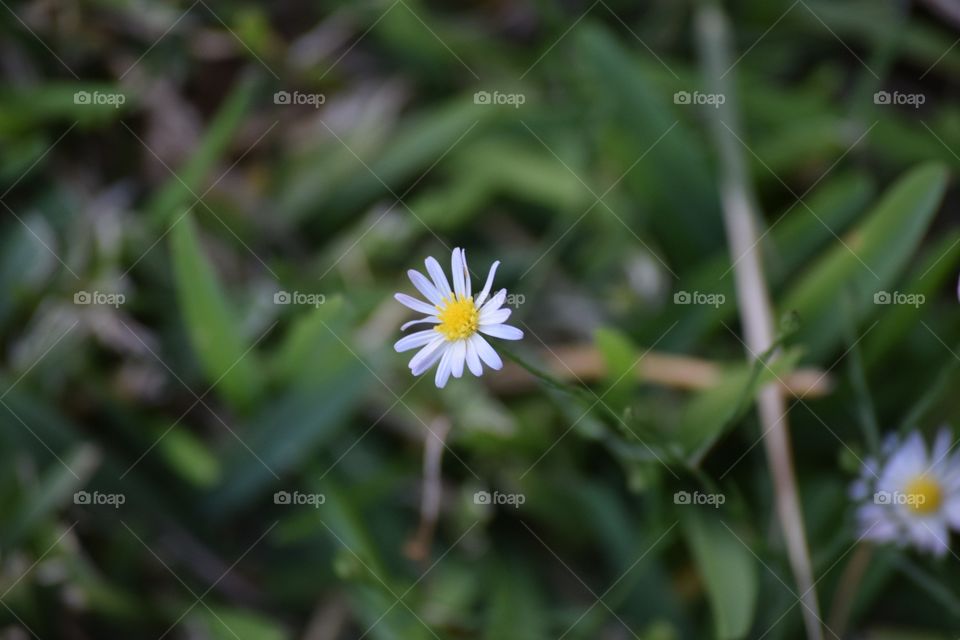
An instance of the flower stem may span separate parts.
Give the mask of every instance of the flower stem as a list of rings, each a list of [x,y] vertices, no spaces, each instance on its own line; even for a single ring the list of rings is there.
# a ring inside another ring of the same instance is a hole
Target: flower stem
[[[433,421],[433,425],[424,436],[423,484],[421,502],[421,517],[418,529],[413,538],[408,541],[405,547],[406,555],[413,560],[422,562],[428,558],[440,510],[441,496],[441,465],[445,441],[451,427],[450,423],[446,418],[438,417]]]
[[[847,339],[850,344],[850,377],[853,389],[857,399],[857,409],[863,434],[871,455],[878,456],[880,453],[881,441],[879,424],[874,407],[867,380],[866,372],[855,329],[856,325],[854,307],[851,296],[844,296],[844,306],[845,328]]]
[[[873,547],[860,543],[852,556],[840,578],[835,592],[833,605],[829,620],[829,626],[839,637],[843,637],[854,608],[856,597],[858,593],[864,576],[873,558]]]
[[[723,172],[721,194],[726,232],[732,256],[738,303],[749,358],[755,360],[775,343],[774,322],[760,255],[756,204],[749,186],[748,171],[737,129],[735,99],[732,83],[727,80],[730,69],[736,67],[730,56],[729,29],[726,18],[715,2],[704,1],[699,5],[696,16],[696,32],[705,73],[711,91],[726,98],[715,108],[707,109]],[[808,639],[821,640],[823,636],[812,568],[796,481],[786,418],[787,407],[779,384],[768,384],[759,391],[757,400],[764,445],[772,478],[777,513],[786,543],[788,556],[797,586]]]
[[[904,576],[929,595],[932,599],[940,604],[955,617],[960,616],[960,599],[940,580],[929,571],[913,561],[906,554],[898,553],[894,558],[895,566]]]
[[[551,345],[536,354],[537,361],[542,362],[544,369],[532,374],[529,365],[507,363],[503,370],[490,379],[490,386],[499,393],[510,394],[527,392],[536,385],[537,379],[549,376],[551,385],[568,384],[573,380],[589,383],[604,379],[608,374],[601,352],[593,344],[576,343],[572,344]],[[649,350],[635,367],[635,379],[641,382],[671,388],[696,391],[713,388],[724,381],[731,363]],[[801,368],[782,376],[786,394],[805,398],[819,398],[827,395],[833,390],[834,380],[830,373],[817,368]]]

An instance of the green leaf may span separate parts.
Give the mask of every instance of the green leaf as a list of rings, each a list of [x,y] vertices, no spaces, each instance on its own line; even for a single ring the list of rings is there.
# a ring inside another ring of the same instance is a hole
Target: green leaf
[[[836,322],[836,315],[844,296],[849,292],[859,314],[868,315],[880,308],[873,305],[874,295],[891,287],[903,268],[908,265],[940,204],[947,183],[947,170],[939,165],[925,165],[912,171],[901,179],[888,191],[862,224],[812,266],[779,306],[785,311],[796,311],[802,324],[797,339],[810,348],[814,358],[820,358],[838,343],[842,336],[842,323]]]
[[[697,507],[687,506],[681,520],[684,533],[700,573],[704,581],[713,616],[716,637],[722,639],[744,638],[749,632],[755,611],[758,589],[755,559],[749,550],[725,524],[718,515]]]
[[[801,352],[795,349],[783,354],[771,364],[764,365],[758,362],[751,365],[744,364],[728,368],[722,375],[720,383],[713,387],[700,392],[686,404],[676,432],[676,441],[692,461],[696,461],[717,439],[752,402],[758,390],[767,383],[774,382],[790,373],[800,358]]]
[[[548,628],[543,609],[542,597],[537,582],[522,572],[515,571],[509,566],[497,565],[492,578],[493,586],[485,623],[485,640],[500,640],[506,638],[522,638],[526,640],[537,640],[548,637]],[[516,566],[521,563],[518,557]]]
[[[222,454],[227,468],[221,488],[211,500],[212,510],[219,512],[228,512],[239,507],[277,482],[276,477],[295,469],[316,452],[318,448],[330,442],[348,426],[346,418],[370,380],[369,372],[358,362],[346,368],[333,370],[334,377],[315,387],[294,389],[268,405],[254,418],[248,430],[241,437],[242,441],[232,440],[230,448]]]
[[[189,214],[171,230],[171,250],[177,296],[193,349],[209,382],[235,407],[247,409],[254,405],[261,392],[261,384],[258,372],[257,357],[241,333],[237,313],[233,311],[210,263],[201,250],[192,218]]]
[[[368,166],[361,164],[355,176],[336,185],[327,206],[331,211],[350,211],[367,204],[376,196],[385,193],[389,196],[393,195],[387,189],[396,189],[402,181],[415,175],[417,171],[427,168],[442,158],[449,149],[474,137],[484,128],[482,123],[496,117],[496,111],[474,104],[471,96],[455,99],[422,113],[409,116],[400,122],[395,134],[383,148],[374,150],[371,160],[363,160]]]
[[[12,88],[14,83],[6,84],[0,92],[0,135],[5,137],[38,130],[51,122],[62,121],[68,123],[58,127],[64,132],[71,122],[77,122],[82,129],[107,124],[125,115],[128,110],[135,106],[140,96],[115,84],[79,82],[47,82],[43,83],[24,83],[23,87]],[[48,140],[48,147],[56,138]]]
[[[960,231],[946,234],[926,250],[921,259],[917,261],[908,278],[899,285],[899,291],[914,296],[923,296],[924,304],[914,305],[902,304],[887,306],[883,311],[883,321],[876,326],[864,340],[864,358],[867,363],[874,364],[889,350],[902,343],[903,338],[917,328],[923,326],[919,324],[928,305],[933,304],[939,292],[946,288],[953,289],[957,275],[957,265],[960,260]]]
[[[649,218],[649,224],[657,233],[657,239],[674,255],[693,264],[703,252],[718,248],[723,238],[720,211],[709,165],[695,137],[683,125],[668,103],[669,98],[655,88],[642,67],[634,62],[622,45],[607,31],[596,25],[587,25],[576,33],[578,58],[584,64],[590,98],[609,124],[609,134],[616,144],[615,149],[629,173],[623,179],[634,195],[654,196],[658,214]],[[647,152],[639,163],[638,157]]]
[[[636,368],[638,355],[637,350],[629,338],[620,332],[609,328],[602,328],[596,331],[595,340],[605,365],[606,373],[605,377],[606,381],[603,393],[604,401],[617,409],[623,409],[628,406],[632,390],[636,388],[637,384]]]
[[[567,210],[578,215],[592,202],[592,197],[586,186],[572,176],[570,170],[548,150],[505,140],[488,140],[474,144],[455,156],[456,171],[481,176],[494,185],[496,189],[512,196],[559,210]]]
[[[21,223],[11,223],[11,227],[5,230],[5,236],[0,243],[0,287],[5,293],[0,299],[0,325],[4,324],[14,313],[16,309],[25,299],[29,299],[36,295],[52,272],[61,266],[53,254],[42,243],[55,247],[56,243],[55,231],[46,219],[38,215],[29,215],[23,219]]]
[[[322,374],[323,369],[331,369],[330,352],[338,342],[331,330],[340,331],[342,323],[337,322],[337,318],[343,314],[343,297],[333,296],[318,308],[298,315],[278,348],[271,357],[269,369],[279,384],[289,384],[310,380],[313,376]]]
[[[322,512],[322,518],[318,516],[318,530],[328,538],[336,551],[334,562],[335,570],[342,581],[353,613],[364,630],[370,629],[370,637],[376,640],[425,640],[437,636],[423,623],[423,612],[417,613],[416,606],[394,607],[397,597],[412,588],[394,576],[381,554],[383,547],[376,542],[370,522],[363,516],[355,500],[328,477],[323,483],[317,482],[313,485],[317,491],[323,491],[327,499]]]
[[[195,486],[202,487],[208,487],[216,484],[221,475],[221,467],[219,461],[201,440],[197,438],[194,434],[182,427],[171,429],[167,425],[158,431],[157,447],[160,453],[175,470],[185,479]]]
[[[235,640],[239,638],[255,638],[259,640],[284,640],[294,637],[277,622],[255,612],[244,610],[213,606],[209,607],[196,607],[193,617],[202,622],[210,638],[214,640]]]
[[[56,461],[50,463],[48,469],[37,484],[24,495],[20,506],[10,515],[3,528],[2,537],[4,548],[9,548],[17,544],[23,535],[39,523],[44,518],[71,501],[73,493],[81,488],[91,476],[101,461],[101,452],[96,448],[87,444],[76,447],[66,458],[63,463]]]
[[[768,237],[764,243],[764,260],[771,289],[775,290],[788,280],[788,276],[799,270],[820,250],[835,240],[835,234],[842,233],[872,200],[874,189],[870,180],[862,174],[839,174],[822,184],[805,199],[810,209],[797,204],[772,216],[777,222],[770,227]],[[731,322],[736,315],[737,306],[729,251],[725,249],[711,259],[700,260],[699,265],[675,283],[676,291],[696,292],[714,295],[716,300],[724,300],[720,305],[671,305],[664,315],[663,324],[677,323],[665,342],[683,345],[694,344],[697,339],[712,331],[724,332],[721,322]],[[661,324],[652,324],[642,336],[652,341],[662,329]]]
[[[221,455],[225,466],[225,480],[210,499],[211,509],[219,514],[238,507],[275,484],[278,476],[297,470],[320,449],[335,439],[348,425],[347,418],[374,378],[357,354],[359,350],[340,341],[349,339],[339,299],[335,298],[318,309],[304,312],[289,333],[267,371],[273,372],[282,390],[255,414],[239,440],[231,438],[229,446]]]

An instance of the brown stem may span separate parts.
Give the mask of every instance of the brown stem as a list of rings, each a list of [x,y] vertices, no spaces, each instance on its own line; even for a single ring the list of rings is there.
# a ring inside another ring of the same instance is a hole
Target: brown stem
[[[711,388],[722,382],[729,367],[722,363],[696,358],[650,351],[634,368],[637,378],[641,381],[679,389],[698,390]],[[596,348],[586,343],[551,347],[542,351],[537,359],[551,376],[562,381],[578,381],[589,382],[602,379],[606,374],[603,358]],[[796,397],[813,398],[825,396],[832,391],[833,381],[829,375],[816,368],[799,369],[783,377],[783,391]],[[537,379],[521,366],[508,361],[503,370],[490,378],[491,387],[499,393],[523,392],[536,387]]]
[[[828,628],[832,629],[838,637],[843,637],[848,623],[859,587],[873,556],[873,548],[867,545],[859,545],[844,570],[837,587],[829,618]]]
[[[415,534],[405,545],[404,552],[411,560],[422,562],[428,557],[440,509],[441,495],[441,465],[445,441],[450,429],[450,423],[446,418],[438,417],[432,423],[425,435],[423,467],[423,483],[419,526]]]
[[[715,2],[702,2],[696,16],[697,35],[706,76],[711,92],[725,97],[717,109],[708,109],[711,127],[721,159],[721,196],[727,240],[732,254],[734,279],[748,359],[755,360],[774,345],[774,321],[759,248],[762,237],[759,233],[757,207],[751,190],[742,139],[736,132],[739,128],[733,82],[726,76],[736,63],[731,64],[730,32],[726,16]],[[773,485],[776,509],[793,574],[799,591],[808,640],[822,640],[823,635],[812,567],[794,469],[784,395],[777,384],[769,384],[760,390],[757,399],[763,441]]]

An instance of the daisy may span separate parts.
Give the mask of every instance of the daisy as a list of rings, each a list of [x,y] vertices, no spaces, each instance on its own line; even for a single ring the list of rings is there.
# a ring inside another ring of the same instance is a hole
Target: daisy
[[[950,454],[952,436],[949,430],[943,428],[938,434],[930,454],[919,432],[914,432],[902,441],[894,435],[885,443],[880,462],[875,459],[865,461],[862,475],[851,487],[852,498],[862,501],[856,515],[862,537],[883,543],[892,542],[901,546],[912,545],[917,548],[941,556],[948,551],[949,529],[960,530],[960,457]]]
[[[405,323],[401,330],[416,324],[433,324],[432,328],[407,335],[394,344],[395,351],[402,352],[422,347],[409,363],[412,374],[418,377],[439,362],[435,377],[435,384],[439,389],[445,386],[451,374],[457,378],[462,376],[465,364],[475,376],[480,376],[483,370],[482,363],[495,370],[502,368],[501,358],[482,335],[509,340],[519,340],[524,336],[522,331],[505,323],[512,311],[501,307],[506,299],[506,289],[502,289],[488,299],[499,260],[492,264],[483,290],[474,298],[471,293],[472,285],[463,250],[456,247],[452,253],[453,288],[449,283],[439,263],[432,256],[426,259],[425,264],[430,280],[416,270],[409,270],[408,275],[416,289],[428,300],[429,304],[402,293],[395,293],[395,299],[412,310],[425,314],[425,317]]]

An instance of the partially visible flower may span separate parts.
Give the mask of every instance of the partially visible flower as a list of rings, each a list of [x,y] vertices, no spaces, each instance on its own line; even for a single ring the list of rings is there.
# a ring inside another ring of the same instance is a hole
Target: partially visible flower
[[[949,529],[960,530],[960,456],[950,453],[952,442],[951,432],[945,428],[938,433],[930,454],[921,435],[915,431],[903,439],[893,436],[886,441],[879,461],[873,458],[866,460],[860,478],[851,486],[851,497],[862,502],[855,513],[861,536],[866,539],[903,546],[911,545],[922,551],[928,551],[940,557],[948,551]]]
[[[462,376],[465,365],[476,376],[480,376],[483,370],[482,363],[495,370],[502,368],[502,360],[482,335],[509,340],[520,340],[523,336],[523,331],[504,323],[510,316],[512,310],[502,308],[507,296],[505,288],[488,298],[499,261],[491,266],[484,288],[475,299],[472,295],[472,285],[463,250],[456,247],[452,253],[453,288],[449,283],[439,263],[432,256],[426,259],[425,264],[430,280],[416,270],[409,270],[408,275],[416,289],[428,300],[429,304],[402,293],[395,294],[396,300],[413,310],[425,314],[423,318],[405,323],[400,330],[416,324],[431,324],[436,326],[406,336],[394,344],[395,351],[402,352],[422,347],[409,363],[413,376],[421,375],[439,362],[434,382],[438,388],[444,388],[451,374],[457,378]]]

